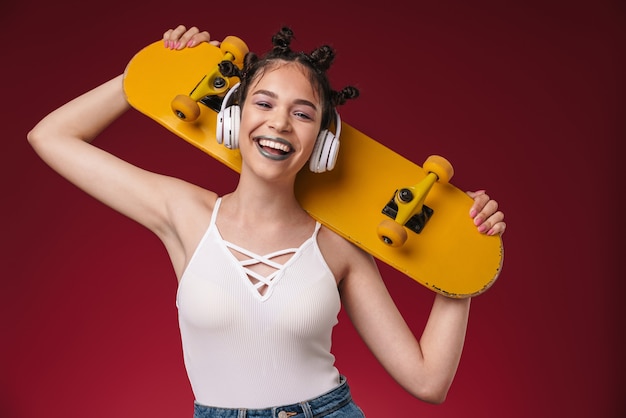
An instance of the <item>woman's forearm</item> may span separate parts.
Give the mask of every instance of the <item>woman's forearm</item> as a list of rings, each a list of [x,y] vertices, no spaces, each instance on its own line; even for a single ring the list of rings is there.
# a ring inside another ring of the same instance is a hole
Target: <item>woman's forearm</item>
[[[453,299],[437,294],[428,320],[420,341],[420,344],[424,358],[424,362],[428,370],[432,372],[432,381],[436,388],[434,392],[440,393],[445,396],[455,376],[461,357],[468,323],[470,306],[470,299]]]

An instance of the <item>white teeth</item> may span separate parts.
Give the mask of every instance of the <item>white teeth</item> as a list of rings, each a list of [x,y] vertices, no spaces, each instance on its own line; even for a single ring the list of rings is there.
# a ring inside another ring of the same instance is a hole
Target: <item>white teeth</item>
[[[290,147],[288,145],[266,139],[259,139],[259,144],[264,147],[267,147],[282,151],[283,152],[287,153],[290,151]]]

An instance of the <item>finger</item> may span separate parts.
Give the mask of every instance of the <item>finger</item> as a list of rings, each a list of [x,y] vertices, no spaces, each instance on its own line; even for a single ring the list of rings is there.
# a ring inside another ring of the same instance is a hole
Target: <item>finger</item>
[[[211,38],[209,32],[205,31],[198,31],[198,32],[191,36],[187,42],[185,44],[186,47],[193,47],[203,42],[208,42],[213,44],[214,45],[219,46],[219,42],[218,44],[217,41],[210,42]]]
[[[488,235],[492,235],[501,234],[505,231],[506,227],[506,223],[504,221],[504,215],[502,211],[497,211],[483,222],[479,227],[478,225],[478,230],[480,233],[484,233]]]
[[[173,36],[177,37],[173,41],[173,45],[171,45],[171,49],[178,50],[185,48],[194,36],[199,33],[198,28],[194,26],[186,30],[180,30],[186,28],[181,25],[175,31],[174,29]]]
[[[186,31],[186,27],[183,25],[179,25],[175,28],[171,28],[165,31],[163,35],[164,40],[165,39],[173,39],[178,37],[183,33]]]
[[[191,41],[193,37],[197,35],[200,31],[197,27],[193,26],[183,33],[180,37],[176,45],[175,49],[179,50],[185,48]]]
[[[176,28],[167,30],[163,35],[163,39],[165,47],[171,49],[175,49],[180,38],[187,30],[184,25],[178,25]]]
[[[466,192],[474,201],[474,202],[470,210],[470,217],[475,218],[483,209],[485,205],[489,200],[489,196],[486,194],[485,190],[480,190],[475,192]]]
[[[500,222],[493,227],[493,228],[488,231],[488,235],[498,235],[502,236],[504,233],[506,229],[506,222]]]
[[[200,33],[199,29],[194,26],[188,29],[184,25],[180,25],[173,29],[168,30],[164,34],[164,38],[165,46],[170,49],[180,50],[187,46],[191,42],[192,38]],[[207,38],[209,33],[206,33]]]
[[[203,42],[207,42],[217,46],[221,45],[219,41],[212,41],[209,32],[205,31],[201,31],[195,26],[188,29],[184,25],[180,25],[175,29],[168,30],[164,35],[164,41],[165,47],[170,49],[179,50],[189,47],[193,47],[198,45]]]
[[[480,226],[490,217],[498,211],[498,202],[495,200],[488,200],[484,205],[480,211],[474,218],[474,223],[476,226]]]
[[[484,194],[487,192],[484,190],[479,190],[477,191],[467,191],[466,194],[467,194],[473,199],[477,196],[482,195],[480,194]]]

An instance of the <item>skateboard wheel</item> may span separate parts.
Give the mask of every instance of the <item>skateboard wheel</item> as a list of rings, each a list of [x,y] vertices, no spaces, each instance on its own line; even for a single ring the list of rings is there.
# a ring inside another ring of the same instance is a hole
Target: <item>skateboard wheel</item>
[[[232,61],[237,67],[242,68],[244,59],[249,50],[245,42],[241,39],[235,36],[227,36],[221,41],[220,48],[223,53],[229,53],[233,55]]]
[[[434,173],[438,177],[438,181],[442,183],[448,183],[452,177],[454,173],[453,167],[449,161],[442,157],[437,155],[430,155],[426,160],[423,165],[423,169],[428,173]]]
[[[406,241],[408,237],[406,230],[403,226],[394,221],[389,219],[384,219],[379,225],[377,229],[377,234],[380,239],[386,244],[392,247],[398,247],[403,245]]]
[[[171,107],[176,116],[182,120],[190,122],[195,120],[199,117],[200,113],[200,109],[197,103],[192,99],[188,96],[184,95],[178,95],[171,101]]]

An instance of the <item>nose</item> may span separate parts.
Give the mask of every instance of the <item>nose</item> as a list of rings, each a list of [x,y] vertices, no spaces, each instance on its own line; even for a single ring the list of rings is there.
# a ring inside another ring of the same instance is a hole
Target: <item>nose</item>
[[[269,126],[278,132],[285,132],[291,130],[291,125],[288,111],[279,109],[275,109],[268,121]]]

